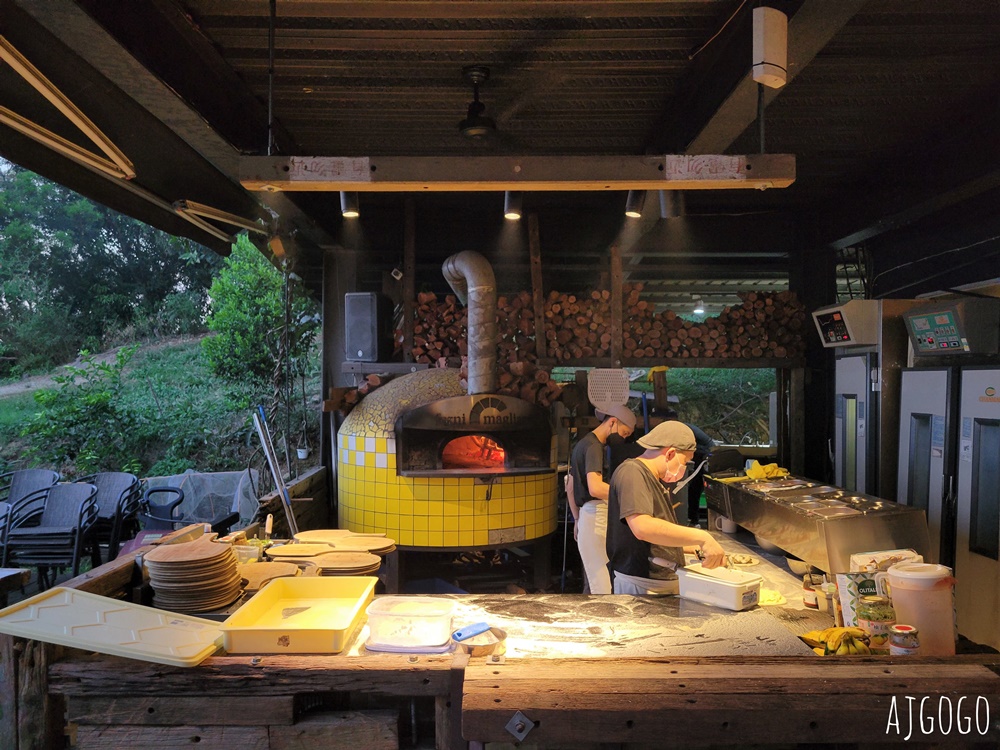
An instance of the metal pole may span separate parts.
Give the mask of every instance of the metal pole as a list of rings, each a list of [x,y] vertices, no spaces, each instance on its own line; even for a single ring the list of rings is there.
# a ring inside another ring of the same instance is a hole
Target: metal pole
[[[757,101],[757,117],[759,140],[759,148],[761,154],[765,153],[765,130],[764,111],[765,107],[764,96],[764,85],[759,83],[757,85],[758,94]]]

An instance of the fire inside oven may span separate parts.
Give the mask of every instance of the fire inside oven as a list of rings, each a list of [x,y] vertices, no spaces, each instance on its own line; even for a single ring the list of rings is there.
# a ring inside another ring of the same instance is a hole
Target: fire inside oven
[[[463,473],[481,475],[491,474],[534,473],[551,470],[551,446],[552,430],[548,413],[537,405],[515,398],[491,394],[440,399],[404,413],[398,418],[395,428],[397,443],[397,472],[403,476],[412,476]]]
[[[491,438],[481,435],[470,435],[456,438],[448,442],[442,451],[442,466],[443,470],[460,469],[490,469],[496,471],[504,468],[506,452],[500,444]]]

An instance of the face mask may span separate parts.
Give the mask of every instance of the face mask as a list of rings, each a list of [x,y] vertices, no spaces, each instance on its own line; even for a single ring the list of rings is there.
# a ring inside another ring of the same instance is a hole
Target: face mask
[[[685,477],[687,469],[687,463],[685,462],[671,468],[670,464],[668,463],[665,473],[661,481],[669,484],[678,482]],[[677,457],[683,458],[679,453]]]
[[[607,439],[607,444],[611,446],[622,446],[625,442],[625,438],[616,432],[609,435]]]
[[[698,471],[707,463],[707,459],[704,459],[698,466],[691,470],[693,462],[685,464],[684,471],[678,479],[676,480],[672,492],[678,492],[691,481]]]
[[[680,481],[685,477],[687,470],[687,465],[682,463],[677,469],[672,472],[669,467],[664,478],[662,481],[669,483],[675,483]]]

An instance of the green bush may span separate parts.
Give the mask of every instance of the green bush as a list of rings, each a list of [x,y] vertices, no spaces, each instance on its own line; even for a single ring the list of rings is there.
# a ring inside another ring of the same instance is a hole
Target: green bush
[[[205,339],[203,344],[212,372],[244,391],[248,380],[260,385],[271,382],[278,387],[284,382],[283,361],[283,335],[285,311],[283,277],[246,238],[241,236],[210,289],[210,309],[207,328],[217,335]],[[290,282],[291,305],[287,355],[294,361],[304,361],[318,331],[320,318],[316,303],[303,292],[300,282]]]
[[[122,401],[123,370],[139,346],[135,345],[121,348],[112,363],[99,362],[87,351],[81,353],[82,366],[66,366],[67,374],[54,376],[58,389],[36,391],[34,398],[41,410],[32,417],[22,433],[33,441],[29,451],[34,460],[59,466],[70,462],[80,474],[110,470],[123,471],[136,470],[140,467],[135,457],[141,452],[134,442],[138,433],[136,417]]]
[[[77,331],[74,319],[65,305],[54,303],[46,306],[40,306],[31,314],[9,323],[11,328],[6,341],[7,348],[16,359],[16,365],[13,369],[14,374],[32,373],[47,369],[57,363],[72,361],[80,350],[83,338]]]

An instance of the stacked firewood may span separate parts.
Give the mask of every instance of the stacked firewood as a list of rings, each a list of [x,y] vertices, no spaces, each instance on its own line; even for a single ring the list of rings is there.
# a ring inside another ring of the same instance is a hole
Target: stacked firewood
[[[642,284],[626,285],[624,304],[622,357],[626,359],[641,358],[753,358],[768,357],[783,358],[799,356],[803,351],[800,333],[806,318],[805,310],[792,292],[764,293],[739,293],[742,305],[724,308],[720,315],[697,322],[681,318],[672,311],[653,312],[652,305],[640,298]]]
[[[385,373],[368,373],[357,387],[330,387],[328,397],[324,402],[324,411],[340,411],[346,416],[364,396],[391,380],[395,376]]]
[[[531,294],[523,292],[512,296],[500,296],[497,300],[497,347],[498,393],[515,396],[547,406],[559,398],[561,387],[550,380],[549,370],[538,367],[534,336],[535,328]],[[442,300],[432,293],[419,293],[415,311],[413,345],[411,351],[414,361],[439,367],[460,367],[465,377],[465,359],[467,355],[467,309],[459,303],[454,295],[446,295]],[[396,331],[397,349],[405,345],[401,333]]]
[[[611,294],[609,290],[595,291],[586,298],[554,291],[550,292],[545,301],[545,331],[547,356],[556,360],[569,362],[586,358],[608,356],[611,352]]]
[[[622,358],[627,359],[702,358],[791,358],[803,354],[801,335],[807,314],[793,292],[740,293],[741,305],[725,308],[718,316],[695,322],[681,318],[671,310],[656,312],[653,305],[642,298],[643,284],[637,283],[624,286],[622,318]],[[523,292],[497,298],[497,348],[498,392],[547,405],[560,397],[561,387],[550,380],[550,370],[538,364],[539,355],[531,293]],[[597,289],[583,296],[553,291],[543,300],[544,342],[542,357],[564,364],[611,356],[612,326],[611,292]],[[463,367],[467,351],[467,310],[452,294],[441,298],[430,292],[419,294],[415,310],[412,360],[440,367]],[[401,331],[396,332],[397,352],[405,345]]]
[[[546,406],[559,399],[561,395],[561,386],[550,379],[550,370],[537,365],[538,353],[535,336],[536,331],[532,295],[526,291],[515,295],[497,297],[497,312],[498,349],[497,354],[498,378],[498,393],[514,396]]]
[[[439,359],[459,357],[467,353],[466,323],[467,319],[467,309],[459,303],[455,295],[448,294],[442,301],[432,292],[420,292],[418,296],[413,329],[413,346],[411,351],[414,361],[419,363],[436,364]],[[396,331],[396,343],[402,346],[401,332]]]

